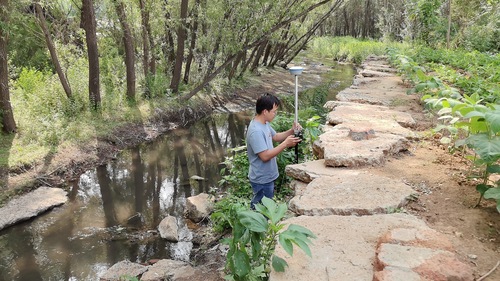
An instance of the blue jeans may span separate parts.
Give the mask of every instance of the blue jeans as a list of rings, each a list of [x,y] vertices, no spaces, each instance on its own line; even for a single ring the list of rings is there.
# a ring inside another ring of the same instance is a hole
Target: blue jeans
[[[261,203],[261,201],[264,196],[268,198],[272,199],[274,195],[274,181],[271,182],[263,184],[253,183],[255,182],[250,182],[253,192],[254,195],[251,201],[251,209],[255,209],[255,204]]]

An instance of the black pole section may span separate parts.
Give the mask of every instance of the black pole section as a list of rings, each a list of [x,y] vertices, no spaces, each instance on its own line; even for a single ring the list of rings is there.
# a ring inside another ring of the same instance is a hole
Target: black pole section
[[[295,163],[298,164],[298,145],[300,144],[296,144],[295,149]]]

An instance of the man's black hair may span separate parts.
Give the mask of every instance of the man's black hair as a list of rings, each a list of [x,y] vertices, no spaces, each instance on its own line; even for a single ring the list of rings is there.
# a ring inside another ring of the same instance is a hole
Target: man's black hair
[[[257,99],[256,105],[255,109],[257,114],[261,114],[263,110],[271,110],[275,107],[273,105],[280,106],[280,100],[275,96],[269,93],[265,93]]]

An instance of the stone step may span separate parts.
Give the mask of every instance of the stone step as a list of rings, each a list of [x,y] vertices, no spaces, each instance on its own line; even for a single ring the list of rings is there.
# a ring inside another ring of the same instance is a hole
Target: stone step
[[[334,127],[332,130],[320,135],[313,145],[313,149],[317,157],[325,160],[325,165],[331,167],[348,167],[377,166],[382,165],[386,162],[386,158],[399,153],[408,149],[410,145],[408,139],[403,136],[385,133],[377,133],[370,127],[364,129],[360,125],[358,128],[352,129]]]
[[[318,237],[312,240],[311,250],[312,257],[307,256],[303,251],[295,246],[292,258],[287,254],[281,246],[277,246],[275,254],[280,257],[285,259],[289,265],[284,272],[272,272],[269,281],[286,281],[290,280],[299,281],[324,280],[346,281],[359,280],[372,280],[374,272],[374,263],[376,255],[376,249],[379,239],[388,229],[401,228],[426,228],[425,223],[414,216],[403,214],[386,214],[384,215],[362,216],[299,216],[288,219],[284,223],[300,225],[309,229]]]
[[[322,176],[326,176],[335,175],[339,171],[348,169],[339,168],[327,167],[324,159],[319,159],[321,160],[310,161],[302,163],[290,165],[286,165],[285,171],[286,175],[296,180],[307,183],[311,182],[313,179],[318,178]],[[356,170],[347,170],[352,173],[356,173]]]
[[[356,215],[354,216],[392,213],[406,204],[408,200],[415,192],[413,189],[399,180],[373,175],[369,171],[359,170],[339,170],[327,176],[322,176],[314,179],[304,187],[295,189],[295,196],[289,201],[289,208],[298,215],[322,216],[331,215]]]
[[[421,220],[411,215],[405,214],[388,214],[384,215],[362,216],[301,216],[288,219],[284,223],[300,225],[309,229],[317,236],[310,246],[312,257],[308,256],[295,246],[293,256],[288,255],[279,244],[274,254],[285,259],[289,265],[284,272],[271,272],[270,281],[300,281],[321,280],[350,281],[355,280],[404,281],[421,280],[427,281],[448,280],[473,281],[472,271],[469,265],[461,262],[451,250],[451,242],[442,234],[431,229]]]
[[[404,128],[413,128],[416,126],[416,122],[410,114],[390,109],[389,107],[376,105],[363,104],[350,102],[333,101],[329,101],[325,103],[324,107],[332,111],[328,114],[328,124],[335,125],[352,122],[387,120],[394,121]]]

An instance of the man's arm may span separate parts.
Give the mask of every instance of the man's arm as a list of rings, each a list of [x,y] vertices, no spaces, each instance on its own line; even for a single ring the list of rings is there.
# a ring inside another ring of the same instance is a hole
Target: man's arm
[[[284,140],[277,146],[271,149],[265,150],[259,153],[258,154],[259,158],[264,162],[266,162],[275,157],[286,148],[288,147],[292,147],[294,146],[301,141],[301,139],[293,135],[293,130],[291,130],[291,135],[289,135],[285,136]],[[278,134],[276,134],[273,138],[274,141],[276,139],[275,138]],[[283,134],[289,131],[285,132],[279,133],[279,134]]]
[[[294,132],[293,128],[286,131],[278,133],[275,134],[272,139],[273,139],[274,142],[280,142],[284,141],[287,137],[294,134]]]

